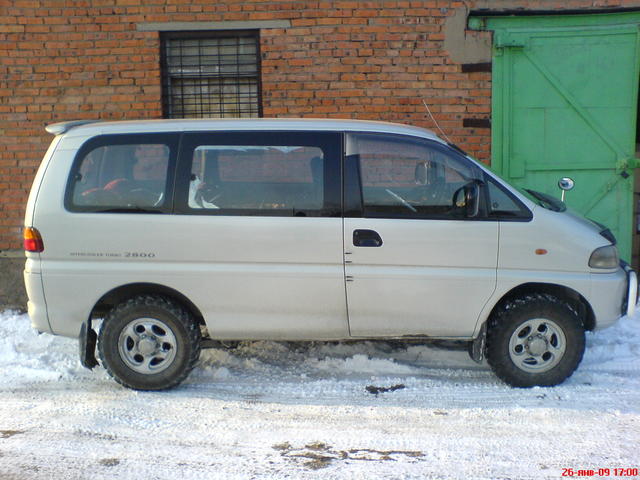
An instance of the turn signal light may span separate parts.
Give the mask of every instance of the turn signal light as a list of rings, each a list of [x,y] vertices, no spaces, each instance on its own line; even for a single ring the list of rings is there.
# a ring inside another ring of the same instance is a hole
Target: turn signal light
[[[23,235],[24,247],[25,251],[38,253],[44,251],[44,246],[42,238],[38,230],[34,227],[25,227],[23,231]]]

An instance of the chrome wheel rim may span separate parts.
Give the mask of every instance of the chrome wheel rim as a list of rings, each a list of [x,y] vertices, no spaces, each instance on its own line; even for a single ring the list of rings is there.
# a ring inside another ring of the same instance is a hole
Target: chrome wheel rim
[[[509,355],[514,364],[522,370],[531,373],[541,373],[552,369],[560,362],[566,351],[566,339],[563,331],[554,321],[547,319],[538,318],[526,321],[517,327],[511,336],[509,343]]]
[[[161,372],[169,368],[175,358],[177,349],[177,340],[171,329],[164,323],[156,319],[148,318],[139,318],[128,323],[119,335],[118,346],[119,354],[126,365],[136,372],[144,374],[153,374]]]

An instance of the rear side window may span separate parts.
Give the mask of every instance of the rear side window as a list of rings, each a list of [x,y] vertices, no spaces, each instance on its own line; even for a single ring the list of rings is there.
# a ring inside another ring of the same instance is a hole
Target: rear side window
[[[68,185],[65,201],[67,208],[72,211],[116,212],[120,211],[143,212],[162,211],[170,202],[169,192],[171,164],[175,163],[176,149],[172,136],[144,135],[123,135],[98,137],[91,140],[80,149],[73,166]]]
[[[187,213],[223,215],[320,216],[339,214],[340,205],[339,134],[319,134],[311,135],[299,132],[277,133],[250,132],[243,134],[229,134],[187,135],[186,146],[183,155],[188,167],[188,188],[182,183],[182,193],[178,193],[178,203]]]
[[[324,201],[323,182],[323,172],[324,154],[321,148],[312,146],[281,146],[203,145],[194,150],[192,164],[189,197],[189,207],[197,209],[239,209],[280,210],[296,212],[322,209]]]

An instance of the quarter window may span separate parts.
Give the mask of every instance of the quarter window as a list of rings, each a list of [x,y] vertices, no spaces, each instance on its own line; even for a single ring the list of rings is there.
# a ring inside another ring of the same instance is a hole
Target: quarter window
[[[488,211],[489,216],[493,218],[510,219],[523,218],[525,219],[529,217],[526,208],[521,203],[516,201],[511,195],[501,188],[493,181],[490,179],[487,183],[487,187],[489,200]]]
[[[66,198],[66,204],[69,209],[79,211],[150,211],[162,209],[166,204],[170,161],[172,148],[169,144],[142,138],[140,142],[128,142],[124,137],[113,140],[99,137],[81,148],[72,171]]]

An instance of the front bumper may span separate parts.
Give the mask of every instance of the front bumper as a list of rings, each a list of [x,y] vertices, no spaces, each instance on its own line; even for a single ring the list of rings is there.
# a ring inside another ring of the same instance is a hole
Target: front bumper
[[[591,306],[595,319],[595,330],[607,328],[615,323],[623,316],[634,314],[636,305],[638,285],[636,273],[628,265],[621,263],[620,267],[615,272],[607,273],[591,273],[591,293],[587,300]]]
[[[627,293],[623,303],[621,312],[623,315],[632,316],[635,312],[638,296],[638,284],[637,275],[629,265],[625,263],[620,263],[625,272],[627,277]]]

